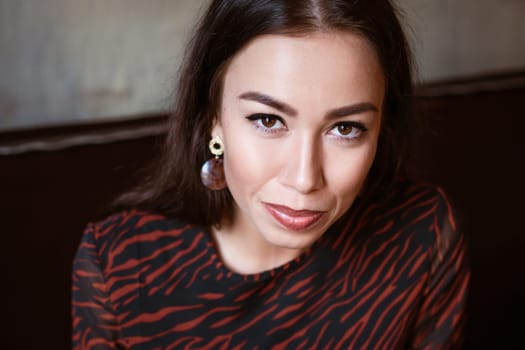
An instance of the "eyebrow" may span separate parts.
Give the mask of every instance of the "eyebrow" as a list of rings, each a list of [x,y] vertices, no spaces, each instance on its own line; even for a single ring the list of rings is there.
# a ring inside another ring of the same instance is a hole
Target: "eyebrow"
[[[373,112],[378,112],[378,108],[373,104],[369,102],[361,102],[354,104],[350,105],[341,107],[330,111],[327,115],[327,119],[338,118],[372,111]]]
[[[242,99],[259,102],[291,116],[295,116],[298,114],[297,110],[289,105],[270,96],[262,93],[249,91],[241,94],[238,98]],[[378,112],[378,108],[373,104],[369,102],[362,102],[337,108],[330,111],[326,114],[326,119],[333,119],[371,111]]]
[[[257,92],[245,92],[240,95],[239,98],[258,102],[264,104],[280,111],[288,115],[292,116],[296,116],[298,113],[296,109],[285,103],[277,100],[267,95]]]

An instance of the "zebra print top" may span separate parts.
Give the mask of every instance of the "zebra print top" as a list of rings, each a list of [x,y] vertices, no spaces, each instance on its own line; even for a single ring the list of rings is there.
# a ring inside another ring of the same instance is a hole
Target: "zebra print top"
[[[99,222],[87,225],[74,262],[72,298],[73,316],[73,349],[402,349],[446,349],[459,347],[469,273],[465,256],[465,239],[458,231],[449,203],[441,190],[428,186],[400,183],[395,191],[373,201],[356,201],[347,214],[330,228],[313,246],[291,262],[269,271],[252,275],[238,275],[224,266],[206,229],[154,213],[132,210],[117,213]]]

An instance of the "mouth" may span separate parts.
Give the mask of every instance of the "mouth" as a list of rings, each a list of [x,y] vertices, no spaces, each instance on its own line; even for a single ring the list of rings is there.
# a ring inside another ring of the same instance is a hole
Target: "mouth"
[[[318,222],[326,212],[322,211],[302,210],[295,210],[285,206],[275,204],[265,203],[263,202],[264,207],[269,213],[280,225],[289,230],[298,232],[306,230]]]

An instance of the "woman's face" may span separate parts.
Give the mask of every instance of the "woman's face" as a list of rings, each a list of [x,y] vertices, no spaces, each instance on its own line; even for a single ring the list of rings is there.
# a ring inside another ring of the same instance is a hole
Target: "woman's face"
[[[345,32],[323,32],[298,37],[279,35],[259,36],[234,57],[225,73],[220,114],[212,131],[212,136],[220,135],[224,144],[224,166],[227,185],[234,199],[234,221],[227,229],[232,233],[256,240],[270,248],[282,248],[300,251],[309,246],[349,209],[361,189],[375,156],[380,127],[385,84],[378,60],[372,46],[358,35]]]

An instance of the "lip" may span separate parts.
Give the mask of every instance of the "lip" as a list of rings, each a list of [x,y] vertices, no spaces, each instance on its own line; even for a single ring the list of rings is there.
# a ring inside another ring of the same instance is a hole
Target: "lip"
[[[325,212],[321,211],[303,210],[295,210],[285,206],[263,202],[264,207],[275,220],[286,229],[294,231],[303,231],[314,225],[321,219]]]

